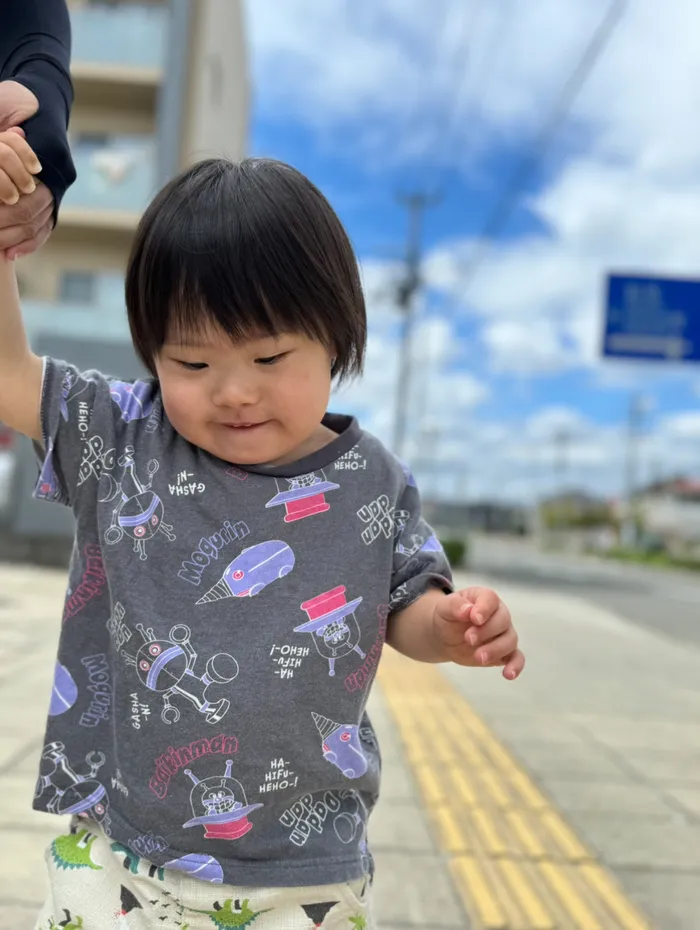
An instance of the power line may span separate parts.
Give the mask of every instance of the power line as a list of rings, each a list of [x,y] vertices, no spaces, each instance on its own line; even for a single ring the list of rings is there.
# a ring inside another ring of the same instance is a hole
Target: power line
[[[444,183],[444,177],[449,168],[451,143],[455,141],[456,131],[460,117],[464,120],[475,113],[477,101],[477,91],[484,99],[487,80],[494,72],[504,45],[504,37],[508,27],[513,21],[513,16],[508,16],[508,10],[504,0],[500,4],[494,16],[494,25],[486,40],[483,53],[476,63],[474,52],[476,45],[475,38],[478,34],[479,12],[485,13],[487,8],[482,0],[472,7],[472,16],[463,20],[465,27],[469,24],[470,30],[464,34],[465,53],[467,57],[466,65],[455,79],[456,90],[453,99],[453,107],[441,138],[444,155],[442,169],[439,173],[442,180],[436,187],[440,188]],[[493,0],[488,7],[489,13],[493,13],[494,5]],[[460,106],[463,98],[467,106]]]
[[[471,72],[471,64],[473,59],[474,41],[480,14],[483,9],[483,0],[472,0],[471,4],[465,3],[462,9],[461,25],[457,32],[457,40],[453,48],[453,58],[451,66],[448,70],[448,85],[454,85],[456,91],[452,96],[452,106],[446,107],[435,132],[435,142],[432,159],[426,158],[426,162],[436,161],[439,153],[445,149],[445,143],[454,135],[460,114],[460,102],[466,90]],[[443,44],[446,37],[448,22],[444,31]]]
[[[561,123],[567,115],[574,102],[627,10],[627,0],[612,0],[605,15],[594,32],[576,67],[564,85],[548,117],[542,126],[530,153],[521,161],[488,219],[479,237],[474,256],[468,264],[461,279],[463,287],[470,283],[482,262],[491,241],[499,236],[518,202],[522,191],[538,164]]]
[[[410,389],[412,336],[415,322],[416,303],[415,299],[422,283],[421,274],[422,250],[422,232],[425,210],[437,202],[437,198],[428,194],[415,192],[398,198],[408,210],[408,231],[405,262],[405,273],[397,288],[396,298],[397,306],[402,316],[402,329],[399,356],[399,368],[396,393],[393,446],[396,455],[401,457],[405,441]]]

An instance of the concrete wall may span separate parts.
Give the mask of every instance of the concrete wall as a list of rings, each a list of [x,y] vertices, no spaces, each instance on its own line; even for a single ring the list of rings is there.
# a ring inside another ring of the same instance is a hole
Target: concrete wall
[[[246,154],[249,115],[249,95],[248,66],[242,4],[241,0],[192,0],[191,37],[187,99],[182,141],[181,162],[186,165],[206,157],[225,156],[238,161]]]

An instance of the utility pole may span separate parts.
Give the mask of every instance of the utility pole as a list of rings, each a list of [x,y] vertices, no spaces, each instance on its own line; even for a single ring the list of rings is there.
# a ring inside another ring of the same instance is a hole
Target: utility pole
[[[555,495],[565,493],[565,481],[568,469],[568,456],[570,443],[572,438],[570,430],[566,428],[559,428],[554,435],[554,445]]]
[[[639,448],[643,425],[643,419],[648,407],[648,400],[641,392],[634,392],[630,398],[627,419],[624,473],[624,486],[625,508],[622,530],[622,546],[633,548],[637,543],[637,526],[635,517],[634,498],[636,486],[638,482]]]
[[[416,296],[422,284],[421,273],[422,251],[422,229],[425,210],[437,202],[437,198],[423,193],[415,193],[398,198],[408,210],[409,219],[404,278],[398,285],[396,297],[397,306],[402,316],[402,326],[399,356],[399,368],[396,393],[393,446],[395,454],[400,457],[405,443],[411,375],[411,361],[412,335],[415,322],[416,306]]]

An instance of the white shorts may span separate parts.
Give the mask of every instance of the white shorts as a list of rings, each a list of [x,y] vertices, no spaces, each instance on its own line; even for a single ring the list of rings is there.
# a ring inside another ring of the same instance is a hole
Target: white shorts
[[[376,930],[370,911],[370,884],[368,879],[331,885],[273,888],[240,887],[199,881],[179,872],[160,869],[109,840],[98,826],[92,822],[78,821],[73,824],[71,833],[57,838],[49,845],[45,856],[49,872],[50,893],[34,930],[228,930],[232,928],[252,928],[256,930]]]

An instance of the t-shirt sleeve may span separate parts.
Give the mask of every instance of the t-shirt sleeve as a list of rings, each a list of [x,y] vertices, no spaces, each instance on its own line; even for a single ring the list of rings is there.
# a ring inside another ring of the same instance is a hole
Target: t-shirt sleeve
[[[61,503],[75,509],[86,492],[94,499],[101,479],[110,475],[124,455],[133,452],[133,444],[137,441],[139,424],[152,415],[154,407],[154,383],[147,381],[125,382],[110,378],[94,370],[81,372],[72,365],[45,357],[41,407],[42,445],[35,444],[40,463],[40,471],[34,491],[35,498]]]
[[[407,484],[400,498],[394,515],[396,528],[391,589],[390,612],[395,613],[406,608],[432,587],[437,587],[448,593],[453,590],[451,570],[443,549],[434,532],[422,516],[420,494],[410,473],[406,470]]]

